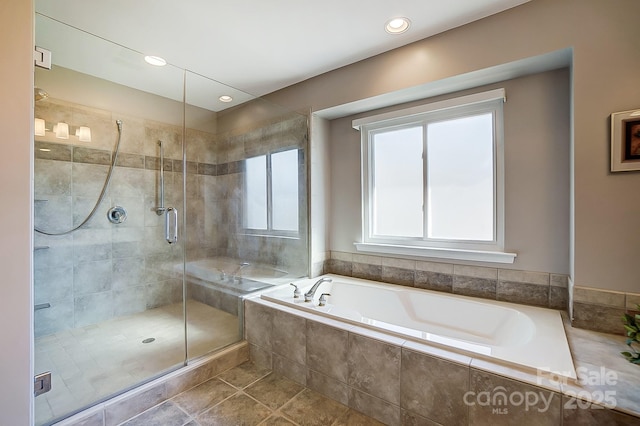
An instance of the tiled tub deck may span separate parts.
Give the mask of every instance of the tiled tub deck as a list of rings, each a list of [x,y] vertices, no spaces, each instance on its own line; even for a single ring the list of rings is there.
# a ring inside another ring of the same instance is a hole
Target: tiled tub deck
[[[565,382],[494,362],[402,339],[286,307],[258,298],[245,300],[245,336],[249,343],[251,359],[256,365],[270,369],[302,385],[389,425],[421,425],[534,424],[565,425],[640,424],[640,396],[637,391],[640,381],[639,367],[628,363],[618,353],[624,349],[624,337],[573,328],[564,321],[580,382]],[[593,402],[616,403],[613,410],[589,403],[590,398]]]

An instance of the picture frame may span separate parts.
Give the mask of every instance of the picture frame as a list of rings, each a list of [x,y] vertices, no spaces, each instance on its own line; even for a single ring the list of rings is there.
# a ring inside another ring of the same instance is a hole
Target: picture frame
[[[611,172],[634,171],[640,171],[640,109],[636,110],[624,111],[611,114]]]

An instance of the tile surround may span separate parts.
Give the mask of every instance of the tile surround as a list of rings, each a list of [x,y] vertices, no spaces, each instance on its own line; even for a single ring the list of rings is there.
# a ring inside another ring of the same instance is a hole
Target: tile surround
[[[578,286],[573,286],[573,325],[579,327],[602,332],[621,335],[625,335],[625,331],[623,327],[623,323],[621,319],[624,313],[634,313],[638,312],[636,304],[640,301],[640,294],[608,291],[597,289]]]
[[[336,274],[400,285],[463,295],[566,310],[568,297],[566,275],[475,266],[425,261],[418,261],[335,251],[330,251],[330,258],[325,261],[323,272]]]
[[[332,251],[320,272],[329,273],[418,288],[542,307],[566,311],[570,310],[568,275],[531,271],[526,271],[425,261],[417,261],[359,254],[346,252]],[[637,312],[637,306],[640,302],[640,294],[608,291],[599,289],[574,286],[573,295],[573,322],[574,326],[607,333],[625,334],[620,318],[624,312]]]
[[[593,387],[579,387],[573,390],[571,383],[555,382],[544,376],[494,362],[471,358],[442,349],[407,341],[309,314],[298,317],[295,322],[307,324],[307,364],[297,367],[306,370],[306,387],[359,411],[387,425],[414,425],[459,424],[463,425],[504,424],[579,424],[583,421],[601,425],[614,420],[622,424],[634,424],[640,421],[640,400],[636,399],[633,383],[637,382],[637,375],[628,376],[622,370],[629,368],[617,354],[620,348],[613,348],[616,366],[603,360],[601,349],[592,356],[582,349],[593,347],[593,331],[573,329],[567,320],[565,325],[572,349],[580,354],[575,366],[596,372],[600,361],[617,369],[620,379],[617,385],[619,407],[615,410],[600,410],[596,412],[568,412],[564,407],[566,392],[593,391]],[[528,409],[516,398],[501,410],[495,411],[483,404],[469,404],[464,400],[466,392],[473,392],[467,398],[501,390],[508,395],[538,396],[537,402]],[[245,323],[251,358],[269,368],[273,359],[280,356],[252,341],[252,328],[258,326],[268,336],[273,336],[275,330],[257,324],[248,317]],[[282,310],[291,315],[288,308],[259,299],[246,300],[247,312],[258,310],[262,312]],[[638,418],[621,412],[630,409],[637,414]],[[613,335],[601,335],[602,342],[608,342]],[[326,343],[333,351],[323,348],[317,341]],[[346,366],[337,365],[346,360]]]
[[[247,361],[236,366],[223,364],[217,368],[214,361],[207,364],[208,375],[204,376],[205,382],[190,382],[176,376],[163,386],[157,384],[126,399],[126,404],[113,407],[109,403],[102,409],[80,414],[63,422],[64,426],[104,426],[112,424],[108,419],[124,418],[120,426],[143,426],[151,425],[174,426],[237,425],[324,426],[382,426],[382,423],[358,411],[270,371],[261,369]],[[180,390],[170,390],[169,383],[184,383]],[[139,404],[139,411],[129,410],[130,405]],[[363,393],[363,404],[371,403]],[[156,398],[156,404],[150,403]],[[383,405],[378,410],[385,410]]]

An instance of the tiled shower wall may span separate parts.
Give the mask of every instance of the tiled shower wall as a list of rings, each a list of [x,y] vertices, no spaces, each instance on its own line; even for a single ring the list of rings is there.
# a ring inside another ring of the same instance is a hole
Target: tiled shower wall
[[[237,129],[218,136],[218,172],[224,174],[218,184],[223,194],[222,204],[218,208],[219,215],[218,226],[220,237],[225,243],[221,254],[244,261],[254,261],[284,268],[295,276],[308,276],[308,240],[307,187],[306,180],[307,168],[306,151],[308,135],[307,118],[296,113],[275,122],[259,124],[250,128]],[[265,154],[295,148],[299,149],[299,235],[295,238],[269,237],[252,235],[242,232],[242,196],[244,159]]]
[[[92,220],[80,230],[61,236],[35,235],[34,273],[36,305],[49,304],[46,308],[35,310],[36,336],[91,324],[182,300],[182,248],[185,244],[187,261],[222,255],[285,267],[305,276],[307,271],[306,154],[307,126],[305,117],[295,115],[269,123],[263,123],[217,135],[191,129],[186,129],[186,233],[182,226],[183,203],[182,190],[182,127],[50,99],[36,103],[35,117],[45,119],[49,131],[55,123],[63,121],[70,125],[70,140],[56,139],[51,131],[35,141],[35,225],[47,231],[66,231],[83,220],[95,204],[106,177],[117,138],[116,119],[123,120],[123,131],[117,162],[107,194]],[[243,235],[241,225],[243,159],[275,150],[300,147],[300,207],[301,238],[278,238]],[[158,199],[159,177],[159,139],[164,145],[165,206],[177,207],[180,215],[179,244],[168,245],[164,239],[164,218],[153,211]],[[116,205],[124,206],[128,215],[125,223],[114,225],[107,221],[107,209]],[[80,142],[73,134],[74,127],[88,125],[92,131],[92,143]]]
[[[158,198],[159,160],[158,140],[163,140],[165,159],[165,206],[175,206],[182,214],[182,127],[120,115],[116,112],[103,111],[55,100],[37,103],[35,117],[45,119],[49,130],[54,122],[65,121],[70,125],[72,136],[67,140],[58,139],[49,131],[45,137],[37,137],[35,144],[35,226],[48,231],[65,231],[80,223],[92,209],[104,184],[117,138],[116,118],[123,120],[123,131],[118,158],[108,191],[96,214],[82,229],[62,236],[47,236],[35,232],[34,276],[35,304],[51,305],[35,312],[36,336],[91,324],[182,300],[181,262],[183,241],[170,245],[164,241],[164,218],[153,211]],[[189,130],[190,157],[187,165],[189,194],[189,214],[200,218],[204,210],[204,198],[197,183],[210,171],[215,159],[213,135]],[[216,243],[214,226],[205,230],[204,222],[195,221],[188,229],[190,234],[204,236],[189,245],[201,244],[200,249],[208,248],[204,242]],[[127,221],[116,225],[107,221],[107,210],[116,204],[127,209]],[[73,136],[73,127],[88,125],[92,131],[92,142],[81,142]]]

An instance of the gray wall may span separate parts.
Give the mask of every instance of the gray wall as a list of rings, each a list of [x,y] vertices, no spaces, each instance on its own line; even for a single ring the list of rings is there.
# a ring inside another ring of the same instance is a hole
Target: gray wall
[[[569,114],[569,70],[563,69],[507,81],[455,94],[455,96],[502,87],[506,89],[507,101],[504,106],[505,156],[505,250],[519,253],[513,265],[499,265],[504,268],[565,274],[569,273]],[[360,133],[351,127],[352,120],[370,113],[333,120],[331,126],[331,189],[332,205],[331,250],[355,253],[354,241],[361,241]],[[436,97],[422,103],[441,100],[447,97]],[[412,103],[398,107],[402,108],[418,104]],[[393,107],[375,112],[386,112]]]
[[[637,71],[640,67],[637,42],[640,31],[635,18],[640,12],[640,3],[634,0],[535,0],[501,13],[313,78],[270,95],[273,101],[296,108],[307,107],[317,111],[417,86],[449,82],[463,82],[468,89],[468,77],[481,70],[509,71],[503,65],[568,48],[572,51],[571,65],[572,117],[568,124],[572,132],[572,211],[570,217],[570,271],[575,285],[630,292],[638,289],[637,254],[640,249],[640,233],[636,232],[640,199],[634,195],[640,185],[640,172],[611,174],[609,170],[609,117],[612,112],[639,108],[640,88],[637,84]]]

